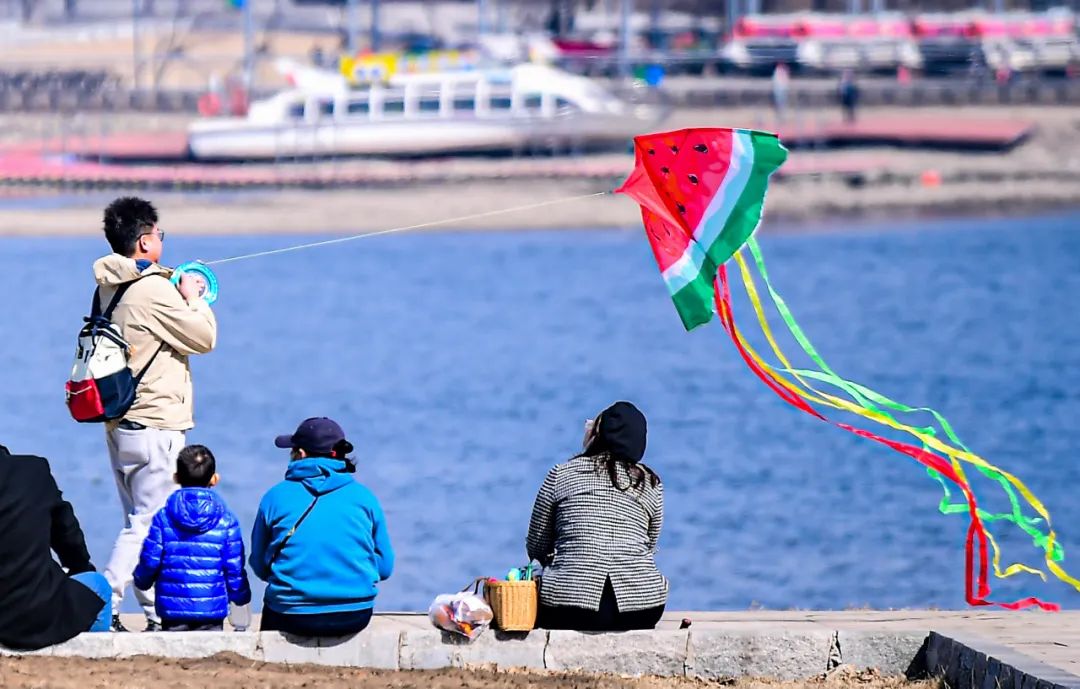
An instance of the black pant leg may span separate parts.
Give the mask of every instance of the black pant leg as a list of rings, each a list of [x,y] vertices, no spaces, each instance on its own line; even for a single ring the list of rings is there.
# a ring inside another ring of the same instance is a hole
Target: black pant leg
[[[189,622],[173,621],[162,619],[162,630],[168,632],[191,632],[214,631],[223,631],[223,622],[199,622],[201,621]]]
[[[282,631],[282,620],[283,616],[275,612],[268,607],[264,605],[261,616],[260,625],[260,631]]]
[[[626,612],[620,612],[613,588],[609,578],[606,583],[601,601],[600,611],[602,631],[623,631],[649,629],[653,629],[659,621],[665,608],[663,605],[648,609]]]
[[[657,606],[657,607],[623,613],[620,613],[616,622],[612,629],[616,631],[643,630],[649,630],[654,629],[660,620],[665,609],[665,605]]]
[[[320,619],[312,620],[313,624],[309,624],[308,629],[311,636],[330,637],[350,636],[366,629],[372,619],[373,609],[343,613],[333,613],[315,616]]]
[[[620,615],[618,605],[613,586],[609,577],[605,582],[600,602],[600,606],[595,618],[593,631],[608,631],[617,629],[620,621]]]
[[[599,609],[595,611],[583,608],[568,606],[546,606],[541,604],[538,613],[537,627],[547,629],[586,631],[611,631],[618,622],[619,614],[616,598],[610,580],[606,580]]]
[[[555,630],[581,630],[592,623],[592,617],[597,613],[586,609],[567,606],[548,606],[541,604],[539,609],[537,626],[544,629]]]
[[[297,636],[308,637],[329,637],[346,636],[358,633],[366,628],[369,624],[373,613],[372,609],[350,612],[303,615],[280,614],[264,606],[260,630],[265,631],[279,631]]]

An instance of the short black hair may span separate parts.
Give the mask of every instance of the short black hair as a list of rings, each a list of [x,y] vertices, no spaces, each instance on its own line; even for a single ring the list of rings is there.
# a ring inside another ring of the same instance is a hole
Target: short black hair
[[[216,472],[216,461],[211,451],[203,445],[190,445],[181,450],[177,459],[177,481],[183,487],[208,487],[212,478]]]
[[[134,254],[138,239],[158,222],[158,215],[156,209],[149,201],[136,197],[121,197],[113,201],[104,211],[104,229],[105,235],[113,251],[129,258]]]

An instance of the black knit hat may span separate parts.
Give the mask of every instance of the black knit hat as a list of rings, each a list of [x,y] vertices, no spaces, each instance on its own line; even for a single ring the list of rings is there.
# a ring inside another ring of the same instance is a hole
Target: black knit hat
[[[642,412],[630,402],[619,401],[603,411],[596,420],[596,435],[584,454],[591,456],[606,453],[619,460],[632,463],[640,462],[645,453],[647,441],[647,422]]]

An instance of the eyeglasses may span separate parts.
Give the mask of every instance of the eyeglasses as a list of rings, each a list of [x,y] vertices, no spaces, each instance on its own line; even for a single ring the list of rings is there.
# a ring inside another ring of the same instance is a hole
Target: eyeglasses
[[[156,233],[160,240],[164,242],[165,236],[165,231],[160,228],[153,228],[149,232],[145,232],[139,235],[140,236],[152,235]]]

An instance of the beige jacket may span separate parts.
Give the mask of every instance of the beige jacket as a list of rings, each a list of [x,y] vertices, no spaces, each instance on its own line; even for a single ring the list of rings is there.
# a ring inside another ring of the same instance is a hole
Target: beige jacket
[[[129,366],[135,375],[142,371],[164,342],[163,347],[139,383],[134,404],[124,418],[156,429],[184,431],[193,427],[193,393],[188,356],[210,352],[216,344],[217,324],[211,308],[202,298],[186,303],[170,280],[171,270],[153,263],[140,273],[135,260],[114,253],[97,260],[93,267],[95,279],[100,289],[101,309],[105,309],[119,285],[143,277],[125,292],[111,318],[132,348]]]

